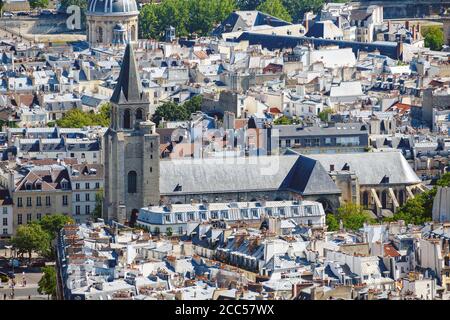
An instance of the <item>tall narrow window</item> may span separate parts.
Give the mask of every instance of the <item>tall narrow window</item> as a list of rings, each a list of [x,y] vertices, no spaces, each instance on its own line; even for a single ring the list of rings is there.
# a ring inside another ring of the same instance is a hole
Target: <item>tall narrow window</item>
[[[143,113],[142,109],[138,109],[136,112],[136,120],[143,120]]]
[[[102,27],[98,27],[98,42],[103,42],[103,31]]]
[[[137,175],[135,171],[130,171],[128,174],[128,193],[136,193],[137,191]]]
[[[126,109],[124,112],[123,121],[123,125],[124,129],[131,129],[131,114],[129,109]]]

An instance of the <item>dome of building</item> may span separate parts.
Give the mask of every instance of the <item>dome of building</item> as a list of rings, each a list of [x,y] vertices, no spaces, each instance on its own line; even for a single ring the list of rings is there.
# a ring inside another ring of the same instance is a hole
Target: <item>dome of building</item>
[[[134,15],[139,13],[136,2],[135,0],[90,0],[87,12],[87,14],[96,15],[123,15],[132,14]]]

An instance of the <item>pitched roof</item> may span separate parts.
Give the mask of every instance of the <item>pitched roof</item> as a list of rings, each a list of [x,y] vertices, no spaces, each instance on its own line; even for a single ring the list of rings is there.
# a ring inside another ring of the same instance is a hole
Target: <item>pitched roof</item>
[[[134,102],[138,102],[142,100],[143,95],[142,94],[141,82],[138,71],[136,60],[134,55],[134,51],[130,42],[126,47],[125,51],[118,80],[111,98],[110,101],[116,103]]]
[[[390,244],[384,244],[384,252],[385,256],[394,257],[396,257],[401,256],[399,252]]]
[[[350,171],[355,172],[361,185],[379,185],[385,176],[389,177],[389,184],[414,184],[422,182],[400,152],[366,152],[364,153],[327,154],[320,154],[308,155],[308,157],[318,160],[328,171],[331,164],[335,166],[336,170],[341,170],[346,163],[350,166]]]
[[[39,190],[49,191],[50,190],[57,190],[62,188],[61,183],[65,179],[69,184],[70,189],[70,182],[68,173],[65,168],[57,168],[52,165],[49,169],[44,167],[40,168],[34,168],[18,183],[15,191],[26,191],[26,183],[31,184],[33,190],[37,190],[37,182],[41,182],[41,186]]]
[[[161,173],[160,181],[161,194],[184,194],[242,192],[269,190],[290,190],[304,195],[321,194],[340,194],[341,192],[318,161],[303,156],[291,155],[289,156],[271,156],[247,157],[228,159],[217,159],[213,158],[203,159],[189,159],[166,161],[160,161],[160,168]]]

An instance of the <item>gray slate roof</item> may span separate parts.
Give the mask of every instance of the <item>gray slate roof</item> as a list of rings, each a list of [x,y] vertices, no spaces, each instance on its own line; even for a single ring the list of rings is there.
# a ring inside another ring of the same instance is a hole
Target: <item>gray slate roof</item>
[[[138,14],[137,4],[135,0],[90,0],[88,6],[88,13],[101,14],[105,15],[131,13]]]
[[[143,99],[142,90],[141,80],[140,79],[132,45],[129,42],[126,47],[124,57],[122,63],[120,72],[119,77],[110,101],[117,104],[121,103],[132,102],[139,102]]]
[[[328,172],[330,165],[335,165],[335,170],[341,170],[346,163],[350,166],[350,170],[356,173],[360,184],[365,185],[375,185],[379,184],[385,175],[389,178],[389,184],[414,184],[422,182],[400,152],[368,152],[366,153],[330,154],[320,154],[308,155],[308,157],[318,160]]]
[[[162,195],[214,193],[228,193],[279,190],[290,190],[304,195],[323,194],[340,194],[340,191],[323,167],[316,161],[303,156],[293,155],[286,156],[268,156],[228,159],[229,163],[223,163],[224,159],[178,160],[160,161],[160,189]],[[181,191],[175,191],[178,185]]]

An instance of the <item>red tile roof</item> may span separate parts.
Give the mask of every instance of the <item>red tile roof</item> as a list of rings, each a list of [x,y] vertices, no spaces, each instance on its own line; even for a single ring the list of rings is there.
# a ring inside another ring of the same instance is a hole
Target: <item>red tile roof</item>
[[[396,257],[401,256],[399,252],[390,244],[385,244],[384,247],[384,255],[387,256],[392,257]]]

